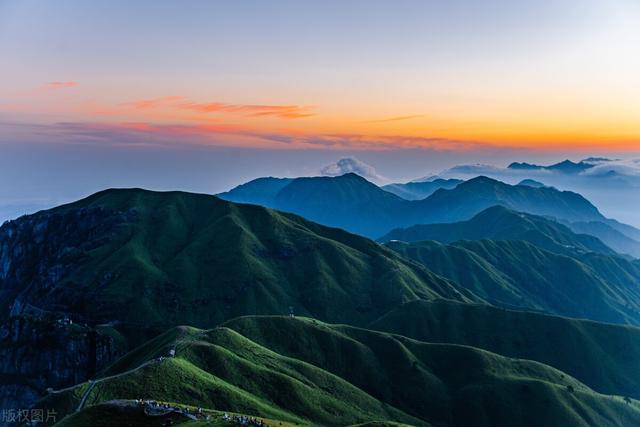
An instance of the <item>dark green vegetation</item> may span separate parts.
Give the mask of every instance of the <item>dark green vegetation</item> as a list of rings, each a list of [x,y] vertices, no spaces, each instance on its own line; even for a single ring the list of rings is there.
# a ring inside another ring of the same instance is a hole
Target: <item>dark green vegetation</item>
[[[88,412],[93,405],[119,398],[138,398],[144,392],[146,397],[218,409],[221,401],[230,410],[294,422],[299,421],[330,425],[343,425],[387,420],[415,425],[489,426],[500,425],[627,425],[640,422],[640,411],[637,403],[620,397],[600,395],[573,378],[553,368],[536,362],[507,358],[471,347],[446,344],[430,344],[399,336],[345,326],[328,325],[315,320],[283,317],[243,317],[228,322],[221,327],[207,331],[188,329],[168,331],[171,339],[159,338],[137,349],[130,359],[138,361],[142,354],[165,354],[169,347],[160,343],[176,338],[177,357],[149,363],[138,369],[133,365],[123,365],[118,370],[133,369],[97,382],[87,397]],[[63,412],[85,391],[71,390],[60,395],[54,395],[39,404],[53,405]]]
[[[501,206],[494,206],[479,213],[469,220],[461,222],[444,224],[419,224],[403,229],[396,229],[378,240],[382,242],[393,240],[399,240],[407,242],[414,242],[424,240],[433,240],[445,243],[450,243],[462,240],[479,240],[483,239],[500,240],[519,240],[526,241],[544,249],[563,254],[579,255],[588,252],[596,252],[613,256],[614,251],[608,247],[598,239],[588,234],[576,234],[567,227],[549,219],[539,216],[517,212]]]
[[[516,311],[477,304],[460,304],[448,301],[415,301],[403,305],[369,325],[369,328],[403,335],[425,342],[460,344],[480,348],[509,357],[533,360],[552,366],[576,378],[598,392],[640,398],[640,384],[637,380],[640,376],[640,328],[630,326],[616,325],[567,318],[529,312]]]
[[[438,179],[440,178],[427,181],[408,182],[403,184],[399,183],[390,184],[382,186],[381,188],[398,196],[407,200],[420,200],[429,196],[439,189],[452,189],[464,181],[456,179]]]
[[[600,241],[542,217],[493,206],[466,222],[431,226],[431,236],[447,242],[390,242],[391,249],[353,234],[259,206],[229,203],[212,196],[173,192],[160,193],[134,189],[105,191],[71,204],[9,222],[0,228],[0,399],[10,396],[13,405],[44,394],[47,387],[74,387],[49,394],[38,406],[72,415],[62,425],[102,424],[106,420],[144,426],[150,421],[129,405],[132,399],[144,398],[266,417],[296,424],[465,426],[470,425],[628,425],[640,422],[637,403],[627,398],[640,396],[640,336],[637,328],[504,310],[508,307],[618,323],[640,323],[639,263],[618,255]],[[510,186],[482,178],[463,183],[452,190],[439,190],[423,201],[406,201],[353,174],[338,178],[265,181],[268,192],[245,188],[244,195],[260,194],[314,210],[324,207],[326,218],[358,209],[361,226],[375,226],[399,213],[410,219],[417,205],[435,217],[449,209],[452,217],[465,215],[497,198],[506,205],[530,206],[524,200],[575,217],[599,216],[598,210],[579,196],[550,189]],[[222,425],[218,419],[206,424],[176,419],[180,425]],[[290,312],[315,319],[255,315],[284,315]],[[16,382],[16,366],[30,375]],[[40,376],[31,373],[50,371],[53,362],[56,375]],[[28,353],[28,348],[47,349],[38,355]],[[172,348],[178,357],[162,359]],[[327,209],[334,201],[340,208]]]
[[[235,316],[250,314],[286,314],[291,311],[329,321],[364,325],[405,301],[443,297],[458,300],[479,300],[459,286],[365,238],[315,224],[294,215],[284,214],[253,205],[235,205],[212,196],[173,192],[159,193],[140,190],[108,190],[72,204],[11,221],[0,228],[0,394],[0,407],[20,407],[45,393],[48,387],[63,388],[93,376],[95,372],[134,346],[176,325],[185,324],[208,328]],[[72,338],[59,325],[66,318],[84,326],[80,337]],[[46,334],[33,334],[35,330],[51,331]],[[18,365],[23,375],[15,375]]]
[[[133,401],[125,400],[116,400],[91,406],[80,412],[70,415],[55,426],[60,427],[87,427],[138,426],[161,427],[168,425],[186,427],[230,427],[239,425],[224,418],[224,412],[207,410],[202,413],[210,416],[208,420],[202,419],[194,420],[181,414],[174,413],[157,416],[147,416],[142,408]],[[279,420],[261,418],[266,427],[290,427],[301,424],[283,422]],[[198,409],[184,405],[179,407],[187,407],[192,411]]]
[[[476,241],[461,241],[448,245],[432,241],[408,243],[393,241],[386,244],[402,255],[420,262],[433,271],[451,279],[492,304],[507,307],[533,310],[578,318],[617,323],[640,324],[640,270],[636,264],[619,257],[590,253],[581,257],[582,261],[570,256],[548,251],[521,240],[480,240]]]
[[[618,255],[596,238],[589,235],[573,233],[568,227],[539,216],[515,212],[497,205],[484,211],[469,220],[460,223],[419,225],[393,231],[381,239],[390,247],[406,257],[421,263],[431,270],[460,284],[485,300],[497,305],[536,310],[554,314],[617,323],[640,324],[640,271],[638,264]]]
[[[570,222],[604,222],[625,234],[629,234],[629,229],[622,231],[623,225],[608,220],[588,201],[578,194],[549,187],[536,188],[523,185],[510,185],[485,177],[479,177],[461,183],[450,189],[440,188],[424,200],[406,200],[391,194],[354,173],[336,177],[296,178],[279,190],[275,197],[271,198],[272,191],[267,191],[268,201],[262,196],[251,199],[247,195],[248,191],[242,186],[221,195],[225,200],[256,203],[299,214],[309,219],[326,225],[338,227],[374,238],[380,237],[395,228],[420,224],[453,222],[465,220],[492,206],[501,205],[514,210],[550,217]],[[252,186],[255,181],[244,185]]]
[[[94,323],[119,322],[116,326],[141,325],[163,327],[179,324],[207,327],[236,316],[247,314],[287,314],[291,306],[296,313],[331,321],[363,324],[378,317],[396,305],[413,299],[443,297],[463,300],[472,298],[463,296],[453,284],[365,238],[315,224],[293,215],[283,214],[254,205],[236,205],[211,196],[176,192],[161,193],[138,190],[109,190],[72,204],[34,215],[4,226],[7,246],[20,247],[21,256],[14,256],[6,251],[0,256],[11,260],[2,285],[8,295],[4,308],[20,293],[18,306],[14,306],[14,314],[31,307],[51,311],[62,311],[73,317]],[[35,260],[33,254],[45,254]]]

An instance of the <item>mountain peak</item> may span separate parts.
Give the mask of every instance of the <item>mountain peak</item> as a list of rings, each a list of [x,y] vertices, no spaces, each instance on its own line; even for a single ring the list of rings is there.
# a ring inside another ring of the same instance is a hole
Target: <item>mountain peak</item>
[[[509,185],[505,183],[496,179],[491,178],[486,176],[479,176],[474,178],[473,178],[463,182],[458,185],[458,188],[472,187],[481,186],[488,186],[488,185],[492,186]]]
[[[542,188],[547,186],[541,182],[531,179],[525,179],[521,181],[516,185],[523,186],[525,186],[537,188]]]
[[[542,169],[545,167],[537,165],[524,162],[512,162],[508,167],[508,169],[533,170]]]
[[[555,171],[565,173],[578,173],[593,167],[595,165],[586,161],[574,162],[568,159],[562,161],[548,166],[544,166],[522,162],[517,162],[511,163],[508,167],[508,169],[523,170],[540,170]]]

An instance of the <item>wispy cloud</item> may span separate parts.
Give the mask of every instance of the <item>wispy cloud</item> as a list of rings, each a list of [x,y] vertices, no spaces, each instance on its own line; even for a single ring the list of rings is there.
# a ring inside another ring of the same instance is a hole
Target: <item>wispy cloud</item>
[[[245,114],[251,116],[273,116],[286,119],[297,119],[312,116],[311,108],[294,105],[255,105],[229,104],[216,102],[206,103],[198,103],[188,102],[178,105],[178,108],[195,111],[203,113],[217,112],[221,112]]]
[[[272,132],[259,130],[251,126],[221,123],[209,124],[158,124],[147,122],[122,122],[118,123],[80,122],[62,122],[54,124],[22,124],[0,123],[0,128],[8,139],[40,142],[44,140],[50,143],[96,143],[110,145],[193,145],[249,147],[271,149],[319,149],[383,151],[387,150],[420,149],[435,151],[458,151],[481,150],[491,145],[476,142],[451,140],[440,138],[393,136],[376,136],[356,134],[335,134],[305,133],[290,131]]]
[[[184,97],[178,96],[165,96],[152,99],[147,99],[128,102],[120,104],[125,107],[130,108],[137,110],[145,110],[157,108],[172,104],[173,103],[179,101],[184,100]]]
[[[286,119],[297,119],[312,116],[313,107],[293,105],[271,105],[249,104],[236,104],[221,102],[196,102],[181,96],[165,96],[157,98],[138,100],[120,104],[125,107],[136,110],[147,110],[163,108],[178,110],[183,110],[206,114],[211,113],[225,113],[238,114],[256,117],[265,116],[271,116]]]
[[[44,87],[51,90],[56,90],[75,87],[79,85],[79,83],[75,81],[54,81],[46,83]]]
[[[371,120],[367,121],[367,123],[381,123],[397,121],[402,121],[414,119],[424,117],[424,115],[409,115],[405,116],[399,116],[387,118]]]

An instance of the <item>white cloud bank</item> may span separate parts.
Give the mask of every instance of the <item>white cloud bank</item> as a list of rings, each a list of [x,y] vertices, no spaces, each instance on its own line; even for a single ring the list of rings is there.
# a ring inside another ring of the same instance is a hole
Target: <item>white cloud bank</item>
[[[352,157],[346,157],[348,158],[343,158],[334,163],[328,165],[321,169],[320,173],[324,176],[338,176],[350,173],[354,173],[363,177],[364,178],[377,184],[383,184],[389,182],[389,180],[383,176],[377,173],[376,169],[372,166]]]

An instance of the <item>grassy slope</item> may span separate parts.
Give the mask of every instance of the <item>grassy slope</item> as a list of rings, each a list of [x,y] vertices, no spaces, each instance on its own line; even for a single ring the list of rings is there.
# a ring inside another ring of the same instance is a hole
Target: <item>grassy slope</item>
[[[386,400],[410,414],[420,414],[435,425],[622,425],[621,414],[629,420],[636,419],[638,409],[631,409],[618,398],[605,397],[594,393],[568,376],[545,365],[527,361],[505,358],[469,347],[422,343],[405,338],[346,326],[332,326],[306,319],[260,318],[241,318],[230,321],[225,325],[281,353],[310,362],[342,377],[380,399]],[[570,385],[578,392],[572,393],[566,389]]]
[[[189,324],[200,327],[211,327],[228,318],[248,314],[286,314],[291,306],[297,313],[334,321],[362,324],[377,317],[392,307],[413,299],[439,297],[465,299],[451,283],[367,239],[339,230],[320,226],[293,215],[279,213],[258,206],[233,204],[211,196],[176,192],[162,193],[139,190],[107,190],[75,203],[57,208],[54,212],[95,207],[136,212],[137,220],[119,226],[110,240],[90,253],[46,298],[63,306],[71,299],[76,299],[75,308],[100,321],[120,320],[126,324],[163,325]]]
[[[375,420],[394,419],[417,425],[423,424],[419,420],[375,399],[347,382],[330,373],[301,361],[277,354],[251,341],[229,328],[218,328],[208,331],[197,331],[192,329],[178,341],[178,357],[149,363],[132,372],[127,370],[138,365],[121,366],[125,374],[108,377],[98,382],[88,397],[86,406],[116,399],[148,398],[262,416],[294,422],[301,422],[305,419],[324,424],[338,425]],[[70,398],[64,394],[82,395],[72,390],[67,393],[48,397],[41,405],[57,407],[64,414],[76,406],[66,403]],[[136,352],[165,354],[170,346],[162,344],[160,338],[139,348]],[[176,331],[168,331],[171,338],[176,337]],[[138,354],[129,360],[137,360]]]
[[[544,250],[523,241],[501,241],[482,240],[478,241],[462,241],[449,245],[428,241],[411,243],[391,242],[387,245],[408,258],[422,263],[431,270],[455,281],[486,300],[498,305],[537,310],[571,317],[616,323],[640,324],[640,287],[638,287],[640,272],[635,264],[621,258],[592,253],[585,254],[579,259]]]
[[[506,356],[534,360],[554,367],[571,375],[600,393],[624,395],[640,399],[640,329],[635,327],[609,324],[501,309],[485,305],[461,304],[443,301],[431,302],[410,302],[369,325],[373,329],[405,335],[422,341],[461,344],[485,349]]]
[[[627,422],[640,422],[640,412],[635,402],[625,403],[621,398],[599,395],[566,374],[536,362],[507,358],[471,347],[441,344],[429,344],[398,336],[344,326],[328,325],[315,320],[283,317],[243,317],[226,323],[224,327],[202,332],[191,329],[180,339],[178,357],[150,364],[136,371],[99,382],[89,396],[88,405],[116,399],[145,397],[292,421],[301,419],[327,425],[343,425],[382,420],[387,420],[416,425],[524,425],[623,425]],[[164,346],[156,342],[147,344],[158,351]],[[51,398],[40,405],[55,405],[57,401]],[[140,348],[139,352],[152,353],[150,349]]]
[[[55,426],[60,427],[84,427],[90,425],[94,427],[129,426],[146,426],[159,427],[169,425],[185,427],[228,427],[237,426],[237,424],[223,419],[224,412],[205,410],[204,413],[209,416],[210,420],[192,420],[176,413],[164,416],[150,417],[145,415],[142,408],[136,407],[135,402],[125,401],[111,401],[89,407],[82,411],[67,417]],[[289,423],[278,420],[260,418],[267,427],[292,427],[301,423]],[[198,408],[188,408],[193,410]]]

